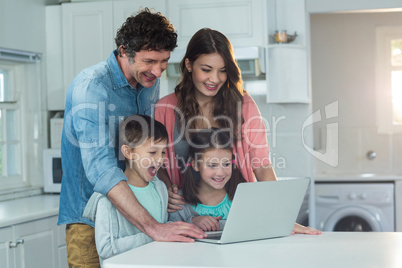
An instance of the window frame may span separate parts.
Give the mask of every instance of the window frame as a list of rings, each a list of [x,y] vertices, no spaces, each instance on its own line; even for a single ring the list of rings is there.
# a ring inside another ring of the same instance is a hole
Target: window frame
[[[377,116],[376,120],[378,133],[402,133],[402,125],[393,124],[392,82],[391,76],[393,71],[398,70],[402,70],[402,66],[396,67],[391,65],[391,40],[398,39],[402,39],[402,26],[384,26],[380,27],[377,27],[376,32],[376,98],[376,112]]]
[[[27,163],[26,154],[27,145],[26,128],[24,122],[26,122],[26,116],[27,108],[25,104],[25,87],[26,89],[24,72],[26,63],[17,63],[5,61],[0,61],[0,69],[10,71],[13,91],[14,101],[8,102],[0,102],[0,109],[3,113],[6,110],[15,110],[17,113],[17,120],[15,120],[15,126],[17,129],[17,139],[11,142],[7,138],[5,142],[0,141],[0,146],[7,144],[19,144],[19,147],[17,151],[17,156],[20,160],[19,167],[20,174],[17,175],[5,176],[0,175],[0,191],[7,191],[11,189],[18,189],[27,188],[31,186],[30,182],[27,175]],[[2,136],[6,135],[6,127],[0,130],[2,132]],[[5,120],[1,119],[3,124]],[[6,155],[2,154],[5,158]]]

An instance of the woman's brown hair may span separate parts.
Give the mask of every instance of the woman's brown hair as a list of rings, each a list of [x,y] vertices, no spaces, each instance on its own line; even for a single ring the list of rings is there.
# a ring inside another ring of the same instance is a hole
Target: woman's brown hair
[[[189,43],[185,55],[180,64],[180,70],[182,74],[180,82],[175,89],[175,93],[178,100],[178,110],[183,114],[178,116],[180,122],[179,126],[186,126],[186,130],[191,129],[196,129],[196,121],[191,119],[195,116],[201,115],[201,111],[195,96],[196,89],[193,83],[192,75],[186,68],[186,58],[192,65],[198,57],[205,54],[209,54],[218,53],[223,59],[225,63],[225,67],[227,74],[227,79],[213,100],[214,104],[213,117],[215,118],[219,128],[231,129],[237,139],[241,139],[241,126],[244,121],[241,114],[241,109],[243,102],[243,98],[244,90],[240,70],[234,58],[233,48],[227,37],[218,31],[207,28],[203,28],[194,34]],[[192,122],[188,126],[186,122]]]

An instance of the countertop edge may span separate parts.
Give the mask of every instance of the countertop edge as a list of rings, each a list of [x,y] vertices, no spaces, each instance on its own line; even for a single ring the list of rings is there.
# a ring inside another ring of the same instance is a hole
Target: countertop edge
[[[31,221],[54,216],[57,216],[59,212],[59,195],[48,195],[44,194],[35,196],[20,198],[12,200],[4,201],[0,202],[0,228]]]

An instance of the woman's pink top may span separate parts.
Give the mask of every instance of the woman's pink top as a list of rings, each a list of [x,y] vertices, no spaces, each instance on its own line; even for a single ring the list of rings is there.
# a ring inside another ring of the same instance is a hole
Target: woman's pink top
[[[265,126],[262,120],[260,112],[253,99],[245,92],[242,109],[242,113],[244,120],[242,127],[242,139],[236,143],[236,146],[233,151],[236,158],[236,164],[246,181],[250,182],[255,181],[255,178],[253,170],[259,167],[272,164],[269,158],[269,149]],[[175,110],[179,111],[177,105],[177,99],[174,92],[164,97],[157,102],[155,106],[155,119],[164,124],[167,129],[169,137],[169,141],[167,149],[167,169],[171,182],[181,187],[181,181],[182,179],[180,170],[176,162],[173,139],[174,139],[175,119],[176,115]]]

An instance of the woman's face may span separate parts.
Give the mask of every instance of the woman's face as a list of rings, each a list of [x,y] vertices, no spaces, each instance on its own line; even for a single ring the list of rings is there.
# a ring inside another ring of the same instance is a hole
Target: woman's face
[[[226,67],[224,60],[221,55],[217,53],[211,54],[203,54],[200,56],[192,63],[186,58],[186,66],[187,70],[191,72],[192,77],[194,85],[196,89],[196,98],[199,99],[207,97],[214,97],[218,92],[227,79]]]
[[[201,176],[200,185],[202,187],[206,187],[211,188],[217,190],[223,189],[226,183],[228,182],[232,175],[232,151],[225,149],[212,149],[205,152],[202,156],[197,163],[192,163],[195,170],[200,172],[200,178]]]

